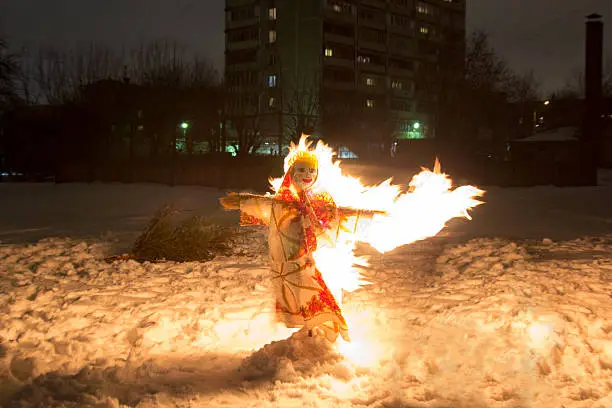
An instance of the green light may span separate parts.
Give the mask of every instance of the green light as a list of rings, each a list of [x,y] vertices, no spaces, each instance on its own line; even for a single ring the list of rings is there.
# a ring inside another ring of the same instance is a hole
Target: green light
[[[420,124],[419,122],[415,122],[413,125],[414,130],[415,129],[419,129],[421,125]]]
[[[182,122],[180,125],[181,128],[183,129],[187,129],[189,127],[189,123],[187,122]]]

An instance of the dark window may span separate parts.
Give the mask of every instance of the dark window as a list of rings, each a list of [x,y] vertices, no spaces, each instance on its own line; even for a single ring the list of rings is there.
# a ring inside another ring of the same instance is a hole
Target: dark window
[[[354,82],[354,72],[350,70],[345,70],[332,67],[324,67],[323,74],[324,80],[332,82],[338,82],[349,83]]]
[[[227,38],[229,42],[238,42],[254,40],[258,39],[258,26],[251,26],[253,27],[242,28],[230,30],[227,33]]]
[[[418,45],[418,50],[420,54],[429,55],[437,55],[438,53],[438,47],[435,42],[424,40],[419,40]]]
[[[236,64],[256,62],[257,56],[257,50],[237,50],[235,51],[228,51],[226,55],[226,64]]]
[[[412,103],[410,99],[400,98],[393,98],[391,101],[391,106],[392,110],[403,111],[410,111]]]
[[[414,61],[395,58],[390,58],[389,61],[389,65],[394,68],[397,68],[407,70],[414,70]]]
[[[386,37],[385,32],[381,30],[372,29],[368,28],[361,28],[359,31],[359,39],[363,41],[373,42],[378,43],[385,43]]]
[[[239,21],[247,19],[254,18],[255,16],[255,7],[253,6],[243,6],[245,7],[240,7],[232,9],[230,12],[230,17],[231,21]]]
[[[411,19],[407,16],[395,14],[391,14],[391,25],[402,27],[410,27],[410,25]]]
[[[324,33],[342,36],[350,37],[354,37],[354,28],[349,25],[343,25],[325,22],[323,27]]]
[[[385,23],[385,13],[380,11],[381,10],[366,8],[360,8],[358,14],[359,19],[366,22]]]

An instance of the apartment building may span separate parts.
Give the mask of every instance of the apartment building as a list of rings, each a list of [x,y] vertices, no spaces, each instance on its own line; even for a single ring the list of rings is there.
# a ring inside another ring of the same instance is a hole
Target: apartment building
[[[287,138],[300,131],[319,133],[325,139],[334,139],[376,142],[395,139],[435,137],[437,121],[441,120],[439,108],[452,84],[463,75],[465,48],[465,0],[226,0],[226,56],[225,77],[228,93],[226,104],[227,118],[243,126],[256,126],[257,130],[273,139]]]

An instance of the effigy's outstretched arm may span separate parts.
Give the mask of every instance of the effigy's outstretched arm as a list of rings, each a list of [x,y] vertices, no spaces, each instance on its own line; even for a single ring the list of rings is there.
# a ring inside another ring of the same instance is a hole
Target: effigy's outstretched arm
[[[346,217],[354,216],[366,218],[371,219],[375,215],[379,214],[380,215],[385,215],[388,213],[381,210],[377,210],[361,209],[349,207],[338,207],[339,211]]]
[[[372,220],[375,215],[386,215],[387,212],[379,210],[375,210],[361,209],[349,207],[338,207],[340,213],[343,220],[343,226],[345,231],[350,232],[355,235],[355,238],[365,232],[369,227]]]
[[[241,225],[268,225],[271,216],[273,197],[244,193],[235,193],[231,192],[220,199],[220,203],[225,209],[232,210],[240,210],[240,219]]]

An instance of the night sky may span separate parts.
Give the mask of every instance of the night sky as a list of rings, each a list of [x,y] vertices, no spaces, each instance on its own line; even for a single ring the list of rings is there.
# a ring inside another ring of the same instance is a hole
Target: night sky
[[[165,38],[176,39],[191,49],[207,54],[219,69],[223,63],[223,0],[0,0],[0,35],[6,35],[14,46],[23,44],[33,47],[39,44],[49,44],[69,47],[78,41],[99,40],[119,49],[123,45],[130,47],[151,39]],[[496,50],[517,70],[533,69],[547,91],[561,87],[576,69],[580,69],[583,63],[584,16],[598,11],[608,23],[605,29],[605,52],[612,60],[612,0],[468,0],[468,29],[484,29],[489,32]]]

